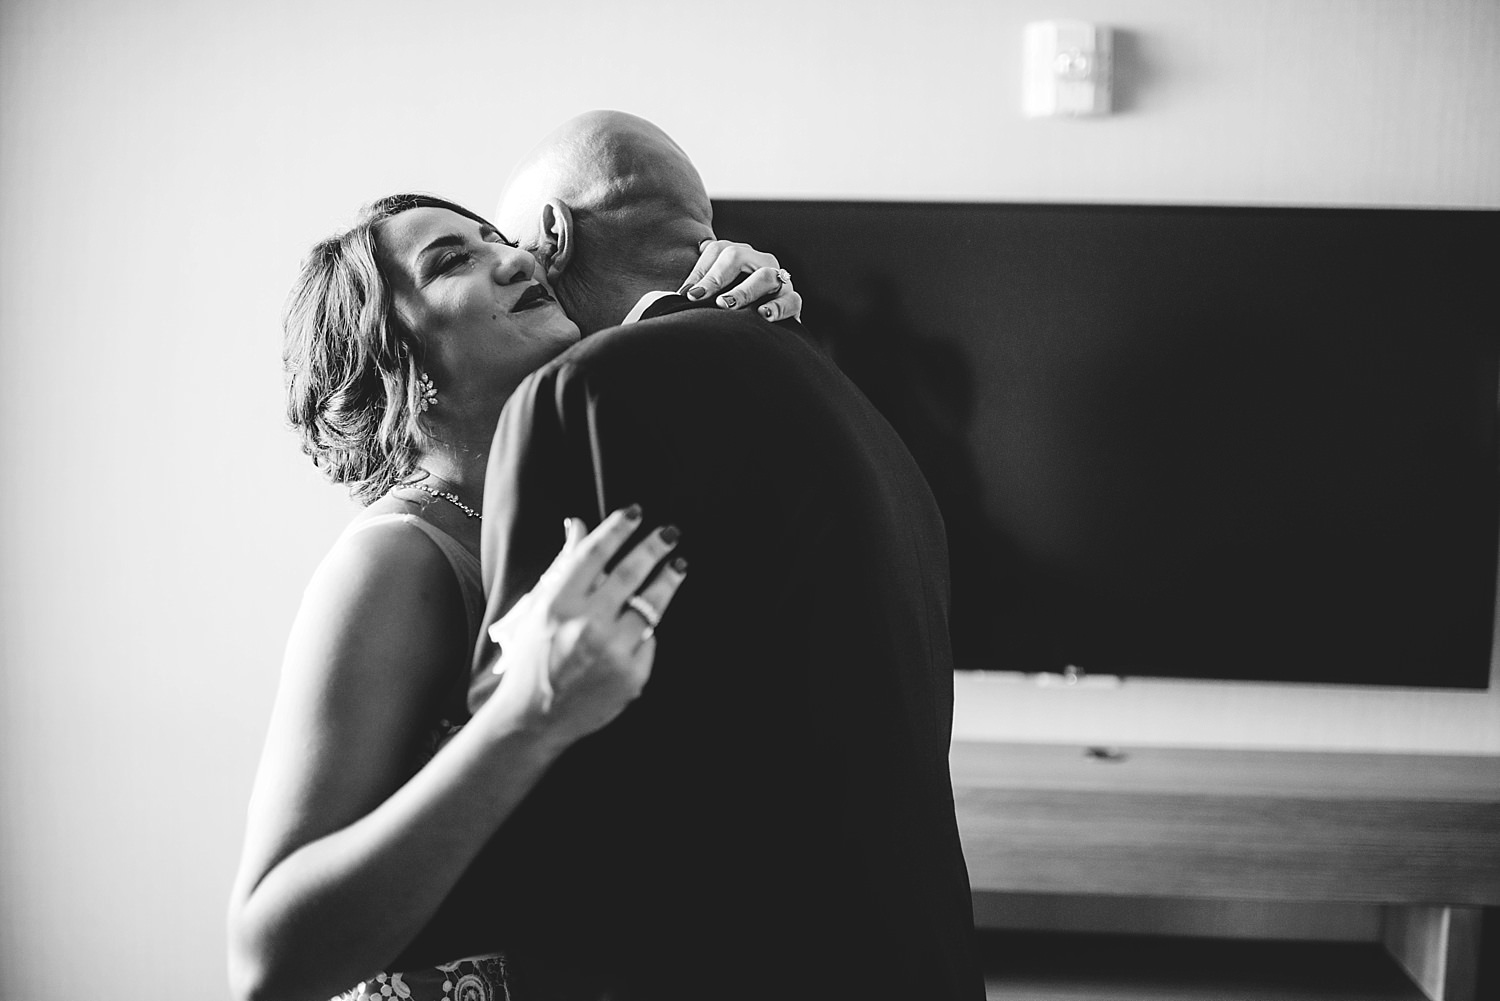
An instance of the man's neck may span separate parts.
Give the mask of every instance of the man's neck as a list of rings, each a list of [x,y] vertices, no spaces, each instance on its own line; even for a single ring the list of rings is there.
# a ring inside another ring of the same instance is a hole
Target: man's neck
[[[650,275],[612,276],[608,282],[594,282],[581,287],[560,281],[556,290],[560,302],[585,336],[621,323],[645,294],[655,291],[675,292],[686,277],[689,269],[684,269],[682,273],[674,278],[663,275]]]
[[[585,335],[619,324],[645,293],[658,290],[677,291],[698,260],[700,235],[713,236],[708,227],[688,222],[660,222],[661,233],[642,238],[632,231],[597,230],[592,241],[582,242],[572,267],[556,280],[556,293],[565,310]],[[622,268],[618,262],[629,262]]]

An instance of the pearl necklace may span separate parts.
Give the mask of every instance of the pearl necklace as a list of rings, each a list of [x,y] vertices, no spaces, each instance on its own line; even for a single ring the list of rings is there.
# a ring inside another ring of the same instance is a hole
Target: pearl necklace
[[[451,492],[440,491],[421,483],[412,483],[403,485],[422,491],[436,498],[445,500],[457,507],[470,519],[482,520],[482,515],[477,511],[467,505],[459,499],[457,495]]]

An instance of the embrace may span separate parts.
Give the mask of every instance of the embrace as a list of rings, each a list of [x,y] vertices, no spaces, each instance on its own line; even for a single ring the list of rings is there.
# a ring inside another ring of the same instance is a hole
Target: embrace
[[[315,571],[289,640],[229,910],[230,976],[237,999],[409,998],[415,1001],[643,1001],[732,998],[978,1000],[983,994],[948,769],[953,687],[944,527],[923,477],[892,428],[802,333],[790,277],[769,254],[714,239],[711,202],[688,156],[654,125],[620,112],[592,112],[564,124],[514,169],[492,223],[461,206],[428,196],[393,195],[312,251],[289,302],[284,330],[290,419],[315,463],[367,505]]]

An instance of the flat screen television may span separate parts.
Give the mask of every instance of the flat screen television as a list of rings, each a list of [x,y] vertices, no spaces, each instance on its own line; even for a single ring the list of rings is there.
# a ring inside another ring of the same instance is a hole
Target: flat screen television
[[[902,434],[928,478],[949,528],[956,665],[968,669],[1483,689],[1489,679],[1496,592],[1500,353],[1500,213],[1490,211],[717,200],[715,231],[773,251],[794,274],[809,331]]]

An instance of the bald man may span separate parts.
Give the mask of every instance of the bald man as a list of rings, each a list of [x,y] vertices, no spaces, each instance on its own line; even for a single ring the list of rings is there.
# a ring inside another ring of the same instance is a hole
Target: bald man
[[[643,293],[674,290],[697,261],[696,248],[712,237],[712,205],[698,173],[685,152],[659,128],[633,115],[600,111],[577,116],[552,133],[517,165],[507,182],[494,217],[499,229],[547,262],[548,278],[562,306],[586,335],[636,318]],[[767,303],[772,321],[786,319],[787,303]],[[704,301],[719,289],[716,280],[705,282]]]
[[[453,959],[432,949],[507,950],[520,986],[531,975],[540,992],[617,998],[982,999],[984,991],[972,952],[972,913],[947,764],[952,708],[946,540],[934,501],[906,448],[858,391],[799,335],[752,313],[699,309],[668,291],[696,260],[699,241],[712,236],[710,202],[686,154],[659,129],[633,116],[598,111],[566,123],[530,155],[509,181],[497,221],[537,255],[565,309],[590,337],[526,380],[507,405],[495,437],[486,484],[482,551],[490,624],[499,620],[555,557],[564,516],[596,524],[611,510],[639,502],[650,525],[676,524],[692,571],[657,632],[657,655],[646,691],[614,723],[570,749],[499,832],[406,960]],[[491,640],[480,639],[471,704],[479,704],[493,688]]]

